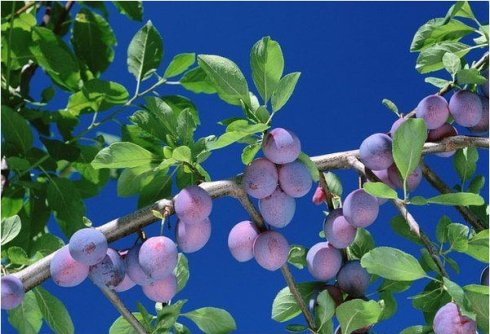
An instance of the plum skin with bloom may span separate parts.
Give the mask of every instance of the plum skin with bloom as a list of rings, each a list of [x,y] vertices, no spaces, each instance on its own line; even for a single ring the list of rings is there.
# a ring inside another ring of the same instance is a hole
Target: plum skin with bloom
[[[187,224],[193,224],[201,222],[209,216],[212,210],[212,200],[209,194],[202,188],[194,185],[185,188],[180,191],[174,199],[174,210],[179,219],[183,221]]]
[[[251,162],[246,168],[243,176],[242,183],[245,192],[251,196],[258,199],[264,198],[272,194],[277,187],[278,181],[278,173],[276,165],[267,159],[265,158],[259,158]]]
[[[361,227],[365,228],[370,225],[374,222],[378,215],[379,209],[379,205],[377,199],[373,196],[367,193],[362,189],[357,189],[349,194],[345,199],[343,209],[343,214],[347,221],[353,226],[358,228]]]
[[[431,95],[426,97],[421,100],[416,108],[416,117],[424,120],[428,129],[434,129],[438,128],[444,124],[447,120],[449,116],[450,109],[447,102],[443,97],[436,95]]]
[[[16,307],[21,304],[23,300],[25,295],[25,291],[23,285],[21,281],[18,277],[11,275],[6,275],[1,278],[1,309],[8,310],[12,309]]]
[[[477,327],[475,322],[467,317],[462,315],[457,305],[453,302],[449,302],[438,310],[434,318],[433,323],[433,329],[435,334],[472,334],[476,333]]]
[[[423,176],[422,170],[418,165],[413,172],[408,176],[407,181],[407,190],[410,192],[414,191],[419,185],[422,180]],[[388,170],[388,175],[391,182],[399,189],[403,189],[403,181],[396,166],[397,165],[392,165]]]
[[[428,134],[427,141],[432,142],[438,142],[446,138],[459,135],[458,134],[458,132],[456,128],[450,124],[449,123],[445,123],[440,127],[436,129],[429,130]],[[435,155],[442,157],[449,157],[453,155],[456,151],[453,150],[451,151],[436,153]]]
[[[125,263],[126,273],[132,281],[139,285],[144,286],[154,282],[154,280],[151,276],[144,272],[139,263],[139,252],[142,244],[136,244],[130,249],[124,259]]]
[[[211,223],[208,217],[205,220],[197,224],[186,224],[182,221],[178,221],[176,231],[176,240],[179,247],[184,253],[192,253],[197,251],[203,248],[209,240],[211,235]]]
[[[228,246],[230,251],[232,255],[237,261],[241,262],[245,262],[250,260],[254,257],[253,252],[253,246],[255,240],[259,234],[259,230],[253,222],[247,220],[239,223],[234,226],[231,230],[228,237]]]
[[[301,162],[297,160],[290,163],[279,166],[279,184],[282,190],[288,195],[295,198],[303,197],[305,195],[309,192],[312,186],[312,179],[310,173],[305,165]]]
[[[160,280],[171,274],[177,264],[178,256],[177,248],[174,242],[169,238],[162,236],[152,237],[144,241],[140,249],[138,257],[138,261],[143,271],[154,280]]]
[[[281,128],[275,128],[266,134],[262,144],[262,149],[265,157],[274,163],[279,164],[284,164],[292,162],[297,159],[301,151],[301,144],[297,136],[292,131]]]
[[[449,108],[450,112],[456,123],[462,126],[467,127],[473,127],[478,124],[482,117],[483,109],[482,102],[479,96],[473,93],[468,91],[461,90],[452,95],[449,104]]]
[[[340,251],[334,247],[328,242],[320,242],[311,247],[308,252],[306,257],[308,270],[315,279],[325,281],[330,279],[336,276],[342,264],[342,256]]]
[[[348,247],[354,240],[356,235],[357,229],[350,224],[345,218],[342,213],[342,209],[336,209],[332,211],[327,217],[324,224],[324,230],[325,236],[329,243],[336,248],[340,249]]]
[[[290,223],[294,215],[296,208],[296,204],[295,199],[285,193],[278,187],[271,195],[265,198],[259,200],[259,210],[263,217],[266,222],[270,225],[275,227],[280,228],[284,227]]]
[[[372,170],[381,170],[386,169],[393,164],[392,147],[392,139],[388,135],[380,133],[376,133],[366,138],[361,144],[359,150],[359,156],[362,163],[368,168]]]
[[[468,128],[472,133],[480,133],[484,134],[488,133],[489,129],[489,101],[488,97],[480,96],[478,97],[480,98],[482,105],[482,116],[480,120],[477,124],[473,126]]]
[[[162,280],[158,280],[148,285],[143,286],[142,289],[145,296],[155,302],[165,303],[172,299],[175,295],[177,291],[177,280],[175,274],[171,274]]]
[[[121,250],[123,251],[118,251],[118,253],[123,261],[125,270],[125,274],[124,278],[114,289],[114,291],[119,292],[123,292],[128,290],[135,286],[137,284],[129,277],[127,267],[126,258],[129,252],[129,250]]]
[[[354,260],[346,263],[342,266],[337,275],[337,281],[339,286],[342,291],[347,293],[353,297],[360,297],[364,295],[366,290],[369,285],[370,277],[367,271],[363,268],[358,260]]]
[[[258,235],[254,242],[253,251],[255,259],[260,266],[270,271],[274,271],[278,269],[287,262],[289,251],[289,244],[282,234],[274,231],[266,231]]]
[[[75,232],[71,237],[69,243],[69,250],[72,257],[77,261],[87,265],[94,265],[101,261],[106,255],[108,247],[107,240],[103,233],[93,228],[84,228]]]
[[[125,265],[123,260],[117,251],[111,248],[108,248],[106,255],[102,261],[94,265],[90,266],[89,275],[90,279],[97,285],[103,287],[114,288],[118,286],[124,279],[125,275]]]
[[[50,274],[54,282],[58,285],[64,287],[70,287],[77,286],[86,279],[89,274],[89,266],[85,264],[79,262],[74,259],[70,254],[68,246],[64,246],[56,252],[52,259],[50,263]]]

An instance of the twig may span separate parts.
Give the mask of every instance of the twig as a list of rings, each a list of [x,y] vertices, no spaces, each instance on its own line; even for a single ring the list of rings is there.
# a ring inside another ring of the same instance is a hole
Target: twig
[[[332,193],[329,188],[324,174],[322,170],[318,170],[319,176],[319,181],[320,185],[322,188],[325,195],[325,201],[327,202],[327,206],[329,210],[330,211],[334,210],[333,197]]]
[[[100,287],[100,289],[106,297],[118,311],[135,330],[139,334],[146,334],[148,333],[141,324],[135,317],[128,309],[116,293],[112,290],[106,287]]]
[[[454,192],[450,187],[446,185],[442,179],[434,172],[433,172],[431,168],[422,161],[421,160],[420,166],[422,170],[424,176],[429,183],[436,189],[443,194],[450,193]],[[479,220],[477,216],[472,213],[469,209],[463,206],[456,206],[456,208],[467,222],[474,227],[476,231],[480,231],[486,228],[483,223]]]

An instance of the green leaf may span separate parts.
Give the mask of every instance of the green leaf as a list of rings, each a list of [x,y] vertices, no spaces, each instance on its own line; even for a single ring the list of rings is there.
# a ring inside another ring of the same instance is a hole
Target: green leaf
[[[378,303],[374,301],[366,301],[359,299],[356,299],[347,301],[338,306],[336,310],[336,316],[341,326],[343,333],[349,334],[356,330],[376,323],[381,315],[382,309]]]
[[[25,12],[16,17],[16,18],[12,23],[12,28],[10,28],[10,24],[8,24],[8,28],[4,31],[2,26],[2,43],[1,56],[2,62],[5,62],[10,51],[10,70],[16,70],[21,69],[29,60],[33,58],[29,47],[32,43],[31,34],[32,27],[36,26],[36,18],[34,13],[25,13]]]
[[[190,148],[186,146],[179,146],[173,150],[172,157],[174,160],[185,162],[192,163],[192,153]]]
[[[363,188],[365,191],[373,196],[381,198],[393,199],[397,199],[398,197],[396,191],[384,183],[382,182],[368,182],[364,183]]]
[[[479,176],[475,176],[468,186],[468,191],[472,193],[479,194],[482,188],[484,187],[485,183],[485,177],[480,175]]]
[[[484,204],[484,199],[480,195],[472,193],[462,192],[456,193],[450,193],[438,195],[427,199],[428,203],[444,205],[457,206],[463,206],[476,205],[476,206]]]
[[[476,319],[478,326],[483,332],[488,333],[489,331],[489,290],[488,286],[476,285],[468,285],[463,288],[470,303],[472,311],[476,314]]]
[[[109,334],[139,334],[139,332],[128,322],[127,321],[124,317],[120,316],[114,322],[111,326],[109,330]],[[132,313],[138,321],[142,321],[143,320],[143,316],[138,312],[134,312]]]
[[[382,102],[383,105],[385,106],[394,113],[398,116],[400,116],[400,113],[398,108],[395,104],[395,103],[388,99],[383,99]]]
[[[461,69],[456,73],[456,77],[458,84],[476,84],[480,85],[485,84],[487,80],[484,76],[480,75],[480,72],[476,69]]]
[[[1,243],[2,246],[6,244],[10,241],[14,239],[19,233],[21,229],[21,222],[20,217],[16,215],[2,220],[1,223],[0,227]]]
[[[272,319],[279,322],[284,322],[289,320],[295,317],[301,313],[299,306],[298,306],[294,297],[290,291],[288,287],[284,287],[286,288],[281,289],[274,299],[272,307]],[[298,283],[297,286],[298,290],[305,301],[307,303],[315,291],[319,290],[325,284],[321,282],[308,282],[306,283]]]
[[[443,280],[445,288],[448,293],[452,298],[452,299],[459,307],[461,314],[473,320],[476,320],[476,314],[471,311],[468,300],[466,299],[464,291],[459,285],[445,277],[443,277]]]
[[[21,265],[29,265],[40,259],[42,256],[42,254],[38,254],[29,259],[29,257],[24,249],[20,247],[16,246],[12,246],[8,248],[8,257],[11,263]]]
[[[380,292],[384,291],[388,291],[392,293],[396,293],[403,292],[409,289],[412,283],[411,281],[396,281],[385,279],[384,278],[382,283],[377,290]]]
[[[458,251],[465,251],[468,246],[468,238],[469,228],[465,225],[457,223],[452,223],[447,226],[447,239],[449,243],[451,248]]]
[[[428,283],[422,292],[413,297],[410,297],[412,300],[413,307],[417,309],[425,312],[429,312],[434,315],[439,308],[451,300],[451,298],[444,288],[441,286],[440,282],[436,281],[432,281]]]
[[[150,205],[159,200],[163,198],[170,198],[171,194],[172,179],[167,175],[167,170],[165,169],[152,173],[150,182],[143,186],[140,191],[140,196],[138,200],[138,207],[141,208]]]
[[[427,128],[423,119],[409,119],[402,123],[395,133],[393,140],[393,145],[392,149],[393,153],[393,158],[403,180],[406,180],[408,177],[416,168],[419,165],[423,146],[427,138]]]
[[[204,71],[216,90],[220,98],[227,103],[234,105],[241,105],[240,99],[248,106],[250,106],[250,99],[247,82],[239,68],[235,63],[228,59],[220,56],[212,55],[198,55],[198,61],[199,65]]]
[[[57,334],[67,334],[74,333],[74,327],[72,321],[68,312],[62,302],[58,299],[52,295],[42,287],[38,286],[32,290],[34,293],[40,310],[49,327]]]
[[[315,308],[315,316],[319,329],[320,329],[329,322],[335,313],[336,305],[334,301],[327,290],[322,290],[318,295],[316,301],[317,304]]]
[[[149,21],[135,34],[130,43],[128,49],[128,56],[127,60],[128,66],[128,71],[135,76],[136,80],[139,82],[147,79],[159,66],[163,56],[163,41],[157,29],[153,25],[151,21]]]
[[[361,260],[361,264],[368,272],[388,279],[402,281],[411,281],[426,277],[426,273],[420,265],[418,261],[413,256],[395,248],[387,247],[378,247],[373,249],[364,255]]]
[[[288,259],[288,263],[289,263],[299,269],[303,269],[306,265],[306,256],[307,250],[304,246],[298,245],[291,245],[289,249]]]
[[[117,142],[101,150],[96,156],[92,162],[92,167],[96,169],[105,168],[128,168],[140,166],[150,166],[152,162],[155,158],[153,154],[147,150],[137,145],[130,142]]]
[[[428,77],[424,79],[424,81],[433,85],[438,88],[442,88],[451,84],[451,81],[443,79],[432,77]]]
[[[385,320],[390,318],[396,313],[397,309],[397,304],[396,300],[391,292],[387,291],[384,291],[380,293],[380,300],[382,300],[384,304],[384,305],[381,316],[380,315],[380,320]]]
[[[478,150],[474,147],[468,147],[461,149],[457,150],[454,156],[453,161],[454,166],[463,184],[475,173],[476,169],[476,163],[479,158]]]
[[[113,3],[120,13],[126,16],[132,20],[138,21],[142,21],[143,15],[143,10],[142,1],[113,1]]]
[[[443,64],[446,69],[451,75],[455,75],[461,68],[461,62],[459,58],[454,54],[450,52],[447,52],[443,55],[442,60]]]
[[[1,130],[4,141],[5,139],[6,150],[12,152],[18,152],[26,154],[32,146],[33,142],[33,138],[31,130],[26,120],[18,113],[7,106],[3,105],[1,107],[1,115],[2,119],[1,126]],[[2,149],[4,149],[3,144],[2,142]]]
[[[63,240],[52,234],[47,233],[35,239],[31,247],[31,254],[35,254],[37,252],[41,253],[44,257],[50,254],[64,246]]]
[[[80,148],[75,144],[67,144],[63,141],[45,138],[41,137],[40,139],[46,148],[49,154],[53,159],[58,160],[65,160],[71,162],[73,162],[77,160],[80,154]]]
[[[216,334],[227,333],[231,332],[236,329],[236,325],[234,320],[232,316],[226,311],[222,309],[211,307],[206,307],[198,309],[185,313],[181,314],[182,316],[187,318],[191,320],[198,326],[200,330],[207,334]]]
[[[268,129],[271,126],[264,124],[248,124],[243,126],[236,130],[228,131],[219,137],[214,141],[209,141],[206,145],[208,151],[216,150],[225,147],[234,143],[248,136],[253,134],[262,132]]]
[[[78,90],[79,84],[81,79],[80,72],[77,60],[72,52],[63,41],[50,30],[43,27],[33,27],[32,32],[32,37],[33,43],[30,47],[30,50],[35,57],[36,63],[40,65],[57,85],[66,90],[70,91],[74,91]]]
[[[447,41],[443,41],[435,44],[422,50],[419,55],[416,62],[416,70],[422,74],[431,72],[439,70],[444,67],[442,59],[445,53],[448,52],[454,53],[458,57],[462,57],[468,53],[471,49],[471,47],[465,44],[459,42]]]
[[[13,309],[7,311],[8,315],[8,320],[11,325],[17,330],[19,334],[36,334],[40,331],[42,324],[42,319],[43,317],[38,305],[36,297],[33,291],[28,291],[25,295],[23,301],[20,305]]]
[[[255,143],[249,145],[244,148],[241,155],[242,162],[245,166],[252,162],[258,152],[261,148],[261,144],[259,143]]]
[[[181,291],[185,286],[190,277],[190,273],[188,265],[188,261],[186,257],[183,253],[179,253],[178,256],[178,260],[176,268],[174,269],[174,273],[177,279],[177,292]]]
[[[284,76],[279,82],[273,91],[271,100],[273,112],[276,112],[282,108],[287,102],[291,96],[294,90],[298,80],[301,74],[300,72],[294,72]]]
[[[265,37],[255,43],[251,50],[250,57],[250,63],[252,70],[252,75],[255,85],[265,104],[267,104],[276,86],[279,82],[283,73],[284,65],[284,61],[282,51],[279,43],[273,40],[269,37]]]
[[[416,325],[415,326],[411,326],[401,331],[400,334],[428,334],[432,331],[431,327],[428,326]]]
[[[286,330],[289,332],[294,333],[303,332],[307,330],[308,328],[307,326],[299,324],[290,324],[286,326]]]
[[[447,20],[443,18],[436,18],[430,20],[419,28],[415,34],[410,47],[410,52],[418,52],[439,42],[448,41],[458,41],[466,35],[472,33],[474,29],[458,20],[453,19]]]
[[[332,193],[340,197],[343,193],[343,189],[342,184],[340,179],[337,175],[332,172],[326,172],[328,173],[323,173],[328,187],[331,193]]]
[[[186,89],[191,91],[195,93],[204,93],[211,94],[216,93],[216,89],[204,70],[200,67],[197,67],[188,71],[184,75],[180,80],[181,85]]]
[[[315,164],[308,155],[303,152],[302,151],[298,157],[298,160],[302,162],[307,168],[313,181],[317,182],[318,180],[319,182],[319,173],[318,169]]]
[[[349,258],[361,259],[364,255],[375,247],[375,244],[370,232],[362,228],[358,228],[356,234],[355,238],[353,242],[347,249],[348,255],[349,253]]]
[[[444,243],[447,239],[447,229],[451,222],[450,218],[445,215],[440,218],[440,219],[437,226],[436,227],[436,237],[437,239],[440,243]]]
[[[76,16],[73,26],[73,31],[71,40],[75,53],[81,62],[86,65],[95,76],[99,76],[112,62],[114,58],[114,47],[116,44],[116,39],[112,30],[108,22],[101,16],[88,9],[82,8]]]
[[[195,53],[183,53],[175,56],[174,57],[168,66],[163,76],[166,78],[174,77],[182,73],[195,63],[195,57],[196,59]]]
[[[448,19],[455,16],[467,18],[471,19],[475,19],[475,17],[468,1],[457,1],[449,10],[446,16],[447,20]]]
[[[468,241],[467,248],[464,252],[468,255],[476,259],[485,263],[489,263],[489,231],[490,230],[486,229],[472,236]]]
[[[157,313],[157,324],[158,322],[157,328],[167,330],[174,326],[177,319],[180,315],[181,310],[184,305],[188,300],[180,300],[170,305],[166,305],[160,309],[156,305]]]

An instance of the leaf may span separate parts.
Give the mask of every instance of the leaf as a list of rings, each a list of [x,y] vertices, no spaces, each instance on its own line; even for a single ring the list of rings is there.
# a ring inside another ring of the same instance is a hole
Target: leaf
[[[74,48],[75,53],[81,62],[87,66],[93,74],[97,77],[111,64],[114,58],[114,48],[116,44],[116,39],[112,30],[108,22],[101,16],[88,9],[82,8],[76,16],[74,22],[71,42]]]
[[[396,300],[391,292],[387,291],[384,291],[380,293],[380,300],[382,300],[384,304],[384,305],[381,316],[380,315],[380,320],[385,320],[390,318],[396,313],[397,309],[397,304]]]
[[[411,281],[426,277],[426,273],[420,265],[418,261],[413,256],[395,248],[387,247],[378,247],[373,249],[364,255],[361,260],[361,264],[370,274],[374,274],[388,279],[402,281]]]
[[[147,150],[137,145],[130,142],[117,142],[101,150],[96,156],[92,162],[92,167],[96,169],[105,168],[128,168],[140,166],[149,166],[155,158],[153,154]]]
[[[355,238],[351,245],[348,247],[347,251],[350,259],[352,257],[357,259],[361,259],[364,255],[375,247],[374,241],[369,231],[363,228],[358,228],[356,234]]]
[[[284,287],[286,288],[281,289],[274,299],[272,307],[272,319],[279,322],[284,322],[289,320],[295,317],[301,313],[299,306],[298,306],[294,297],[290,291],[288,287]],[[319,282],[308,282],[306,283],[298,283],[297,286],[298,290],[305,301],[305,304],[310,299],[314,292],[320,289],[325,283]]]
[[[488,286],[476,285],[467,285],[463,288],[470,303],[471,308],[476,315],[476,319],[478,326],[483,332],[488,333],[489,329],[489,290]]]
[[[120,316],[114,322],[111,326],[109,330],[109,334],[139,334],[139,333],[124,317]],[[138,321],[142,321],[143,320],[143,316],[138,312],[134,312],[132,313]]]
[[[170,305],[166,305],[160,309],[157,308],[157,324],[158,322],[157,328],[165,329],[169,329],[174,326],[177,319],[180,315],[181,310],[184,305],[188,300],[180,300]]]
[[[40,310],[49,327],[57,334],[67,334],[74,333],[74,327],[72,321],[68,312],[62,302],[52,295],[42,287],[38,286],[32,290],[34,293]]]
[[[446,69],[451,75],[455,75],[461,67],[461,62],[459,58],[454,54],[450,52],[447,52],[443,55],[442,60],[443,64]]]
[[[34,56],[36,61],[51,78],[54,82],[62,88],[69,91],[74,91],[78,90],[80,79],[81,81],[79,66],[75,56],[63,41],[50,30],[42,27],[33,27],[32,32],[32,37],[33,43],[30,47],[30,50]]]
[[[13,309],[7,311],[8,315],[8,320],[11,325],[17,330],[19,334],[36,334],[40,331],[42,324],[42,319],[43,317],[39,308],[36,297],[33,291],[28,291],[25,295],[23,301],[20,305]]]
[[[10,241],[14,239],[19,233],[21,229],[21,222],[20,217],[16,215],[2,220],[1,223],[0,230],[1,228],[0,236],[1,234],[1,244],[2,246],[6,244]]]
[[[298,157],[298,160],[302,162],[306,167],[308,170],[313,181],[318,182],[319,180],[319,173],[318,169],[315,164],[308,155],[303,152],[302,151]]]
[[[478,194],[462,192],[456,193],[450,193],[438,195],[427,199],[428,203],[444,205],[457,206],[465,206],[476,205],[476,206],[484,204],[484,199]]]
[[[439,42],[448,41],[458,41],[466,35],[472,33],[474,29],[458,20],[453,19],[447,20],[443,18],[436,18],[430,20],[419,28],[415,34],[410,47],[410,52],[418,52]]]
[[[452,223],[447,226],[447,239],[449,244],[452,249],[459,251],[465,251],[468,246],[468,238],[469,228],[465,225],[457,223]]]
[[[415,326],[411,326],[401,331],[400,334],[426,334],[430,333],[431,329],[432,328],[428,326],[416,325]]]
[[[436,236],[437,240],[441,243],[444,243],[447,239],[447,229],[449,225],[451,222],[450,218],[445,215],[440,218],[440,219],[437,226],[436,227]]]
[[[393,199],[397,199],[399,197],[398,196],[395,190],[390,187],[382,182],[368,182],[364,183],[363,188],[365,191],[373,196],[381,198]]]
[[[327,322],[331,320],[335,313],[336,305],[334,301],[327,290],[322,290],[318,295],[316,299],[315,316],[319,325],[319,328],[322,328]]]
[[[306,256],[307,250],[304,246],[298,245],[291,245],[289,249],[288,259],[288,263],[289,263],[299,269],[303,269],[306,265]]]
[[[183,253],[179,253],[178,256],[178,260],[176,268],[174,269],[174,273],[177,279],[177,292],[181,291],[185,286],[190,277],[190,273],[188,265],[188,261],[186,257]]]
[[[395,103],[388,99],[383,99],[382,102],[382,104],[398,116],[400,115],[398,107],[395,104]]]
[[[80,148],[75,144],[67,144],[64,142],[59,140],[49,139],[44,137],[40,137],[41,142],[43,143],[51,157],[56,160],[65,160],[71,162],[73,162],[77,160],[80,154]]]
[[[163,198],[167,198],[171,197],[172,179],[167,175],[167,171],[165,168],[164,170],[160,170],[151,174],[151,180],[145,185],[141,188],[140,192],[140,196],[138,200],[138,208],[141,208],[150,205],[159,200]]]
[[[444,53],[449,52],[453,53],[458,57],[462,57],[468,53],[471,49],[471,47],[465,44],[459,42],[447,41],[443,41],[435,44],[422,50],[419,55],[416,62],[416,70],[422,74],[431,72],[439,70],[444,67],[442,60]]]
[[[143,15],[143,10],[142,1],[113,1],[113,3],[120,13],[126,16],[132,20],[138,21],[142,21]]]
[[[307,326],[299,324],[290,324],[286,326],[286,330],[289,332],[295,333],[302,332],[306,331],[308,328]]]
[[[451,81],[443,79],[432,77],[426,77],[424,80],[424,81],[433,85],[438,88],[442,88],[451,84]]]
[[[213,85],[211,81],[204,70],[200,67],[197,67],[188,71],[184,75],[180,80],[181,85],[186,89],[191,91],[195,93],[203,93],[212,94],[217,92]]]
[[[422,244],[419,237],[410,229],[410,227],[406,221],[404,217],[399,215],[400,216],[395,216],[392,220],[390,224],[392,228],[396,233],[413,242],[418,244]]]
[[[279,82],[283,73],[284,65],[284,60],[281,48],[278,42],[274,41],[269,37],[263,37],[262,39],[255,43],[251,50],[250,57],[250,63],[252,70],[252,77],[255,85],[265,104],[267,104],[276,86]]]
[[[282,78],[277,85],[273,93],[271,98],[272,108],[273,112],[276,112],[282,108],[287,102],[292,94],[294,90],[298,80],[301,74],[300,72],[295,72],[288,74]]]
[[[479,232],[471,237],[468,241],[467,248],[464,252],[468,255],[476,259],[485,263],[489,263],[489,229],[484,230]]]
[[[10,70],[16,70],[21,69],[29,60],[33,58],[29,47],[32,43],[31,34],[32,27],[36,26],[36,19],[34,13],[25,13],[25,12],[16,17],[16,18],[12,23],[12,29],[9,24],[4,32],[2,25],[2,46],[1,54],[2,62],[5,62],[10,51]]]
[[[244,148],[241,155],[242,162],[245,166],[252,162],[258,152],[261,148],[261,144],[259,143],[255,143],[249,145],[245,147]]]
[[[479,158],[478,150],[474,147],[468,147],[461,149],[457,150],[454,156],[453,161],[454,166],[463,184],[475,173],[476,167],[476,163]]]
[[[366,301],[359,299],[356,299],[347,301],[338,306],[336,310],[336,316],[342,329],[342,333],[349,334],[356,330],[376,323],[381,315],[382,309],[378,303],[374,301]]]
[[[178,161],[192,163],[192,153],[190,148],[186,146],[179,146],[174,149],[172,154],[172,158]]]
[[[481,85],[485,84],[487,80],[484,76],[480,75],[480,72],[476,69],[461,69],[456,73],[456,77],[458,84],[476,84]]]
[[[451,300],[451,298],[444,288],[441,286],[440,282],[432,281],[427,284],[423,291],[414,297],[410,297],[412,300],[413,307],[419,310],[426,312],[431,312],[434,316],[439,308]]]
[[[166,78],[174,77],[182,73],[195,63],[195,57],[196,59],[195,53],[183,53],[175,56],[174,57],[168,66],[163,76]]]
[[[340,179],[337,175],[332,172],[326,172],[328,173],[324,173],[325,180],[330,191],[332,193],[340,197],[343,193],[343,189],[342,184]]]
[[[408,177],[417,167],[419,165],[423,146],[427,138],[427,128],[423,119],[408,119],[400,125],[400,126],[394,134],[392,152],[393,150],[393,158],[403,180],[405,181]]]
[[[228,131],[219,137],[214,141],[209,141],[206,145],[208,151],[216,150],[225,147],[234,143],[248,136],[253,134],[262,132],[268,129],[271,126],[264,124],[248,124],[242,127],[235,131]]]
[[[485,177],[480,175],[479,176],[475,176],[468,186],[468,191],[472,193],[479,194],[482,188],[484,187],[485,183]]]
[[[35,254],[37,252],[41,253],[44,257],[50,254],[64,246],[63,240],[52,234],[46,233],[35,239],[31,247],[31,254]]]
[[[250,106],[250,99],[247,82],[241,71],[235,63],[228,59],[220,56],[212,55],[198,55],[198,61],[199,65],[204,71],[216,90],[220,98],[227,103],[234,105],[241,105],[241,100],[248,106]]]
[[[7,106],[3,105],[1,107],[1,118],[2,116],[1,129],[2,135],[8,149],[14,152],[18,151],[22,153],[26,154],[32,146],[33,142],[33,138],[31,130],[26,120],[18,113]],[[4,144],[2,142],[2,150]]]
[[[135,76],[136,80],[139,82],[147,79],[159,66],[163,56],[163,41],[158,31],[153,25],[151,21],[148,21],[134,36],[131,41],[128,48],[128,56],[127,60],[128,66],[128,71]]]
[[[380,292],[384,291],[388,291],[392,293],[396,293],[403,292],[409,289],[412,283],[411,281],[396,281],[385,279],[383,279],[383,283],[379,286],[378,291]]]
[[[193,321],[197,326],[202,331],[207,334],[215,334],[228,333],[236,329],[236,325],[234,320],[232,316],[226,311],[222,309],[211,307],[206,307],[198,309],[185,313],[180,315]]]
[[[473,320],[476,320],[476,314],[472,312],[469,305],[469,301],[466,299],[464,291],[459,285],[445,277],[443,277],[444,286],[446,290],[453,300],[459,307],[461,314]]]

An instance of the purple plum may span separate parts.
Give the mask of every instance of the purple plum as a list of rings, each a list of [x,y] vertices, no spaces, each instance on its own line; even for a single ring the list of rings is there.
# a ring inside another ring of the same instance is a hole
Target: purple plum
[[[424,120],[428,129],[435,129],[443,125],[447,120],[449,116],[449,110],[447,101],[442,97],[438,95],[430,95],[421,100],[416,108],[416,117]]]
[[[279,167],[279,184],[282,190],[288,195],[292,197],[297,198],[302,197],[308,193],[312,186],[312,179],[309,171],[305,165],[301,161],[296,160],[296,161],[286,164]]]
[[[483,96],[479,96],[480,99],[482,103],[482,116],[479,122],[474,126],[469,128],[470,131],[474,133],[481,133],[483,134],[488,133],[489,129],[489,100],[488,98]]]
[[[50,263],[50,273],[53,280],[57,285],[64,287],[72,287],[78,285],[86,279],[89,273],[89,266],[79,262],[74,259],[70,254],[68,246],[64,246],[56,252],[52,259]]]
[[[231,230],[228,237],[228,246],[232,255],[237,261],[241,262],[245,262],[250,260],[254,257],[253,252],[253,245],[255,240],[259,234],[259,232],[256,226],[253,222],[246,220],[248,221],[243,221],[235,225]]]
[[[142,287],[143,293],[150,299],[155,302],[165,303],[171,300],[175,295],[177,291],[177,280],[175,275],[172,274],[161,280],[158,280],[148,285]]]
[[[353,297],[359,297],[363,296],[366,290],[369,285],[370,277],[367,271],[361,265],[359,261],[356,260],[347,262],[343,265],[337,275],[337,281],[339,286],[342,291],[348,294]]]
[[[125,258],[125,264],[126,272],[130,279],[139,285],[144,286],[149,284],[155,281],[152,277],[144,272],[139,263],[139,252],[142,244],[137,244],[131,248]]]
[[[8,310],[12,309],[16,307],[21,304],[24,298],[25,293],[23,285],[21,281],[18,277],[11,275],[6,275],[1,278],[1,309]]]
[[[99,263],[106,255],[108,247],[107,239],[102,232],[93,228],[83,228],[74,233],[70,239],[69,244],[69,250],[72,257],[77,261],[87,265],[93,265]]]
[[[155,280],[160,280],[165,278],[172,273],[177,264],[178,254],[175,243],[170,239],[163,236],[152,237],[144,241],[140,248],[138,260],[141,267],[145,273]]]
[[[396,131],[400,126],[402,124],[408,119],[406,118],[403,117],[399,118],[393,123],[389,133],[391,134],[389,135],[393,138]]]
[[[317,280],[326,281],[336,276],[342,264],[342,255],[340,251],[332,246],[329,242],[319,242],[310,248],[307,254],[306,261],[307,259],[307,267],[311,275]]]
[[[353,226],[358,228],[361,227],[365,228],[373,223],[376,219],[378,215],[379,209],[379,205],[377,199],[373,196],[367,193],[363,189],[359,189],[352,192],[345,198],[343,208],[343,214],[346,220]]]
[[[477,330],[476,322],[467,317],[462,315],[457,305],[453,302],[449,302],[438,310],[434,318],[433,323],[433,329],[435,334],[475,334]]]
[[[258,199],[264,198],[272,194],[278,186],[278,173],[276,165],[267,159],[265,158],[257,158],[252,163],[247,166],[244,173],[242,182],[245,192],[251,196]]]
[[[186,224],[181,221],[177,222],[176,239],[179,248],[185,253],[192,253],[197,251],[204,247],[210,238],[211,234],[211,221],[207,218],[198,224]]]
[[[258,235],[254,242],[253,249],[254,256],[258,264],[262,267],[270,271],[274,271],[278,269],[287,262],[289,251],[289,244],[282,234],[274,231],[267,231]]]
[[[265,221],[270,225],[275,227],[280,228],[284,227],[290,223],[294,215],[296,207],[295,199],[285,193],[278,187],[275,192],[274,192],[269,196],[259,200],[259,209]]]
[[[489,267],[487,266],[482,272],[480,278],[480,284],[483,285],[489,286]]]
[[[297,136],[291,131],[281,128],[276,128],[267,133],[263,141],[262,148],[265,157],[277,164],[284,164],[296,160],[301,152],[301,144]]]
[[[89,275],[90,278],[97,286],[106,287],[113,289],[117,286],[124,280],[125,274],[125,266],[124,262],[118,252],[111,248],[108,248],[106,255],[102,261],[94,265],[90,266]]]
[[[438,142],[446,138],[459,135],[458,134],[458,132],[456,128],[450,124],[446,123],[440,127],[436,129],[429,130],[427,140],[429,142]],[[454,150],[450,151],[440,153],[436,153],[437,156],[444,157],[448,157],[452,156],[455,152]]]
[[[128,250],[124,250],[122,251],[118,251],[119,254],[124,263],[125,269],[125,275],[123,281],[117,285],[114,289],[117,292],[123,292],[128,290],[135,286],[136,282],[132,281],[128,274],[126,261],[125,261],[129,251]]]
[[[462,126],[467,127],[473,127],[477,125],[482,118],[483,110],[482,102],[479,96],[473,93],[468,91],[461,90],[452,95],[449,104],[449,108],[450,112],[456,123]]]
[[[381,170],[386,169],[393,163],[392,148],[392,139],[388,135],[380,133],[375,133],[364,140],[361,144],[359,151],[359,156],[362,163],[368,168],[372,170]]]
[[[343,215],[342,209],[336,209],[331,211],[325,221],[324,226],[324,230],[325,236],[329,243],[334,247],[340,249],[348,247],[354,240],[356,235],[357,229],[347,222],[347,221]]]
[[[414,191],[419,185],[423,177],[421,168],[418,165],[417,168],[408,176],[407,181],[407,190],[410,192]],[[403,181],[396,166],[397,165],[392,165],[388,170],[388,174],[391,181],[398,189],[403,189]]]
[[[187,224],[196,224],[201,222],[210,215],[212,208],[212,200],[208,193],[205,190],[198,186],[190,186],[181,190],[174,199],[174,206],[175,212],[179,219],[183,221]]]

